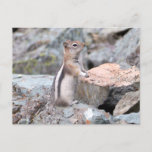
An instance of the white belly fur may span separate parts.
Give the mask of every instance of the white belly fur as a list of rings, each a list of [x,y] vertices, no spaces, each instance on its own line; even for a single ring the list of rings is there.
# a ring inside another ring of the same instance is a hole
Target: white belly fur
[[[73,76],[66,74],[65,75],[61,83],[60,98],[67,102],[69,104],[73,101],[74,97],[75,80]]]

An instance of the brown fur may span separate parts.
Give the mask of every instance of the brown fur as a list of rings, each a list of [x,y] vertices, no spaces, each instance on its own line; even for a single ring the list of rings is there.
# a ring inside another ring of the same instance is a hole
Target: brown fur
[[[71,41],[67,40],[69,41],[64,42],[64,51],[65,49],[64,56],[64,65],[65,63],[64,67],[65,69],[68,73],[69,74],[73,75],[74,76],[79,76],[79,75],[81,71],[81,67],[78,61],[78,58],[80,53],[84,46],[84,43],[77,41]],[[73,46],[70,46],[74,43],[76,43],[80,46],[78,46],[79,48],[77,49],[71,47]],[[71,50],[73,51],[70,51]]]
[[[70,63],[65,64],[64,68],[67,73],[74,76],[79,76],[79,75],[81,71],[80,67],[78,63],[72,63],[68,62]]]

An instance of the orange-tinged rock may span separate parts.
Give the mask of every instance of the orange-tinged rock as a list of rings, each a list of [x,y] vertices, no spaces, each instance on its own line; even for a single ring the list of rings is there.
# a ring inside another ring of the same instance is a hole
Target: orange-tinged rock
[[[117,87],[126,86],[139,81],[139,70],[135,67],[133,66],[132,68],[125,70],[121,69],[119,65],[114,63],[105,63],[95,68],[91,69],[88,71],[89,75],[89,78],[82,78],[82,80],[88,82],[88,83],[92,83],[99,86],[113,86]]]
[[[135,67],[134,66],[131,68],[126,70],[122,69],[121,69],[119,65],[114,63],[106,63],[94,68],[93,68],[88,71],[89,76],[88,78],[82,77],[79,79],[78,83],[78,87],[76,93],[76,99],[84,101],[85,103],[97,106],[101,105],[105,101],[108,96],[109,92],[109,87],[121,87],[128,86],[140,81],[140,74],[139,70]]]

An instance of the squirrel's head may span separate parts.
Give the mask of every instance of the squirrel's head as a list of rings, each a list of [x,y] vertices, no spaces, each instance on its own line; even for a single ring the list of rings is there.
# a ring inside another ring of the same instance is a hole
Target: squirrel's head
[[[70,53],[72,55],[79,55],[81,51],[82,51],[84,47],[84,43],[83,43],[79,41],[73,41],[67,40],[67,41],[63,43],[64,47],[65,53]]]

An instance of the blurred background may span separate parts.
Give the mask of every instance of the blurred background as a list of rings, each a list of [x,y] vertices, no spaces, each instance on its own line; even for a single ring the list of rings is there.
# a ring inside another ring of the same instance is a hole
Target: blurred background
[[[89,69],[97,66],[104,63],[112,62],[117,63],[124,69],[130,68],[131,66],[135,66],[140,69],[140,28],[92,28],[88,29],[84,28],[12,28],[13,36],[13,74],[46,74],[55,75],[59,69],[62,63],[63,59],[63,42],[67,40],[78,40],[84,42],[86,45],[83,52],[80,57],[83,63],[85,69]]]

